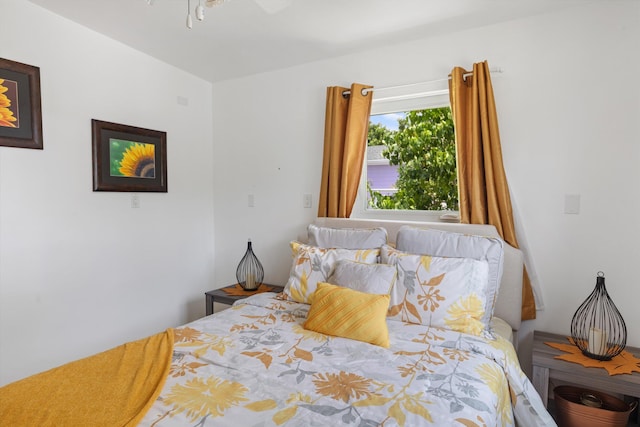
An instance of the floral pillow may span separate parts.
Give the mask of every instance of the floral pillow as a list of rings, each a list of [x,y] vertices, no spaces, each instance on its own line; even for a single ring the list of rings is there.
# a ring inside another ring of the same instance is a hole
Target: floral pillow
[[[401,251],[414,254],[444,257],[452,257],[469,258],[487,261],[489,270],[489,286],[487,292],[491,304],[483,319],[483,323],[490,323],[495,306],[503,272],[504,254],[504,241],[499,238],[485,236],[471,235],[433,229],[426,229],[409,226],[402,226],[396,236],[396,248]]]
[[[291,246],[293,254],[293,261],[289,279],[283,291],[285,296],[298,302],[310,304],[318,282],[327,282],[334,270],[336,263],[340,260],[348,260],[371,264],[376,263],[381,249],[362,249],[358,250],[346,249],[331,249],[315,247],[292,241]]]
[[[443,328],[480,336],[489,325],[484,322],[485,312],[491,308],[491,302],[488,298],[488,261],[466,258],[445,258],[405,253],[385,245],[381,250],[381,262],[396,265],[398,275],[396,284],[392,290],[389,310],[387,314],[390,319]]]

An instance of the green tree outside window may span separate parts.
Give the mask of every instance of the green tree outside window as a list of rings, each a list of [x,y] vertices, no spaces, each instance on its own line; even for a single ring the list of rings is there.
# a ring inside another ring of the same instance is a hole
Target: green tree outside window
[[[398,130],[393,130],[379,124],[370,123],[368,134],[368,145],[384,145],[385,149],[382,154],[388,159],[390,164],[398,166],[398,179],[396,183],[397,192],[392,195],[384,195],[372,190],[367,182],[367,188],[369,195],[369,207],[379,209],[434,210],[458,210],[458,196],[456,164],[454,130],[450,107],[408,111],[403,118],[398,119]]]

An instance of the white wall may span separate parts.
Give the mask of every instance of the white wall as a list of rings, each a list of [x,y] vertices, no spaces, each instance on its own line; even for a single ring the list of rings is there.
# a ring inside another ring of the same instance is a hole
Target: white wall
[[[593,289],[597,270],[606,272],[608,290],[628,324],[629,345],[640,346],[640,289],[635,264],[640,257],[640,228],[636,217],[640,207],[640,87],[636,82],[640,72],[640,2],[618,1],[580,7],[435,38],[412,41],[354,55],[240,79],[214,84],[216,262],[216,285],[233,282],[235,267],[243,253],[246,237],[252,237],[255,251],[265,265],[267,281],[284,284],[288,275],[289,240],[304,232],[304,227],[316,214],[323,141],[325,87],[360,82],[381,87],[444,78],[456,64],[470,69],[472,64],[487,59],[490,65],[505,70],[492,78],[498,107],[505,167],[513,196],[543,290],[546,307],[535,322],[528,322],[525,335],[533,328],[567,334],[574,311]],[[580,215],[564,215],[564,194],[581,194]],[[303,193],[314,194],[314,209],[302,209]],[[255,207],[247,208],[247,194],[255,194]],[[527,365],[529,356],[524,349],[523,364]]]
[[[0,0],[2,19],[0,57],[41,67],[44,151],[0,147],[0,385],[53,366],[164,330],[204,315],[204,292],[213,287],[213,212],[212,85],[22,0]],[[91,118],[167,131],[168,193],[139,193],[140,209],[131,209],[130,193],[92,192]],[[188,106],[177,105],[177,96],[188,98]]]

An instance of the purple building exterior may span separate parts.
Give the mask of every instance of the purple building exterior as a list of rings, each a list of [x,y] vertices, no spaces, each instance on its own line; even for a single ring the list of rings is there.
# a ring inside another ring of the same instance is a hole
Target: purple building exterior
[[[367,164],[367,179],[372,190],[379,192],[384,195],[389,195],[394,194],[397,190],[395,186],[398,177],[397,166],[395,165],[382,165],[380,164],[372,165]]]
[[[390,165],[388,160],[381,154],[385,147],[383,146],[371,146],[367,148],[367,180],[371,189],[385,195],[389,195],[394,194],[397,190],[395,185],[398,178],[397,165]]]

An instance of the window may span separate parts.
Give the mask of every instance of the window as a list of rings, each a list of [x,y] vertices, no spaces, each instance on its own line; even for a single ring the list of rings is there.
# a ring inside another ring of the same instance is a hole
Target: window
[[[444,213],[458,210],[458,196],[453,121],[449,105],[448,90],[437,90],[428,92],[383,98],[374,98],[370,120],[366,161],[363,170],[358,198],[354,207],[354,217],[416,217],[421,219],[436,220]]]

